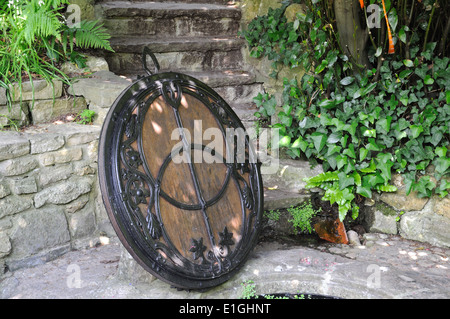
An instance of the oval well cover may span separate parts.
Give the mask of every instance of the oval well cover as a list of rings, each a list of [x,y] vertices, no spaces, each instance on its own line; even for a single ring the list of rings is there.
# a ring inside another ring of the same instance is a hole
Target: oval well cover
[[[112,106],[105,120],[101,135],[99,149],[99,173],[101,190],[105,206],[113,226],[123,244],[136,261],[150,273],[178,288],[191,289],[207,289],[225,282],[240,268],[257,241],[263,207],[263,192],[261,176],[254,152],[240,120],[223,99],[208,86],[192,77],[178,73],[168,72],[148,76],[132,84],[120,95]]]

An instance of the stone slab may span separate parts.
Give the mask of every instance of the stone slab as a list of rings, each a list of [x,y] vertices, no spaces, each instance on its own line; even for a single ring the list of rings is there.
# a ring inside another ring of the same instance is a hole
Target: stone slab
[[[92,103],[100,107],[109,108],[124,89],[131,85],[131,82],[125,79],[120,77],[109,71],[97,71],[89,78],[81,79],[74,83],[72,88],[69,88],[70,94],[80,96],[78,95],[83,95],[88,103]]]
[[[28,81],[21,84],[21,90],[18,83],[11,85],[10,90],[13,103],[14,102],[29,100],[41,100],[57,98],[61,97],[62,93],[62,82],[58,80],[53,80],[51,84],[45,80],[35,80],[32,82]]]
[[[27,138],[20,133],[16,132],[9,131],[5,132],[0,132],[0,161],[11,159],[17,157],[24,155],[29,154],[30,150],[30,144]]]

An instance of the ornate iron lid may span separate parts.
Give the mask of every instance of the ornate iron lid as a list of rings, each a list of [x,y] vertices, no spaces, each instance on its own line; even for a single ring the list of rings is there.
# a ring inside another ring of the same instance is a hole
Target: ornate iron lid
[[[110,109],[102,129],[99,147],[99,180],[104,203],[111,222],[122,243],[137,262],[150,273],[178,288],[202,290],[216,286],[226,281],[240,269],[258,239],[263,205],[263,192],[262,181],[256,157],[248,136],[239,118],[221,97],[207,85],[188,75],[173,72],[159,73],[159,65],[154,55],[145,48],[143,56],[144,67],[149,75],[135,82],[122,92]],[[148,71],[145,57],[150,55],[155,65],[155,73]]]

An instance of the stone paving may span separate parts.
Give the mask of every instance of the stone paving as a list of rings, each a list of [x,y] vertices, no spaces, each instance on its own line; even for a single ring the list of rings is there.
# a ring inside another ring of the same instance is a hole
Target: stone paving
[[[200,298],[207,299],[233,299],[242,297],[244,283],[252,282],[257,294],[300,293],[352,299],[390,298],[413,299],[433,298],[446,299],[450,298],[450,249],[437,247],[391,235],[370,233],[363,236],[362,245],[337,245],[321,241],[314,241],[295,246],[273,242],[260,243],[237,275],[224,284],[206,292],[178,291],[162,281],[155,279],[144,271],[133,269],[128,265],[124,268],[124,262],[128,258],[121,245],[115,240],[106,245],[84,250],[72,251],[55,260],[33,268],[22,269],[7,273],[0,281],[0,298],[31,299],[39,298],[56,299],[139,299],[143,298],[182,299]]]

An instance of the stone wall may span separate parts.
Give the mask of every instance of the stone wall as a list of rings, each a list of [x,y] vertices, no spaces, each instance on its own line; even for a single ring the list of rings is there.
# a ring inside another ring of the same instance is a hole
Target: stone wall
[[[376,194],[373,200],[367,200],[362,208],[361,212],[363,216],[363,223],[367,231],[390,234],[397,234],[405,238],[429,243],[433,245],[445,247],[450,247],[450,195],[443,198],[435,195],[430,198],[422,198],[418,197],[416,192],[412,192],[406,196],[405,186],[400,175],[394,175],[393,181],[398,188],[398,192]]]
[[[45,262],[72,249],[96,245],[101,234],[112,235],[112,230],[101,202],[97,179],[97,155],[100,126],[69,124],[56,125],[48,124],[33,127],[22,132],[0,132],[0,267],[12,270]]]
[[[279,105],[282,105],[281,99],[281,95],[283,91],[283,78],[293,79],[296,78],[299,82],[304,73],[303,68],[299,67],[292,68],[286,67],[278,67],[278,75],[276,79],[269,76],[272,71],[271,62],[266,58],[257,59],[250,56],[250,52],[248,49],[248,45],[246,45],[243,56],[244,56],[245,63],[256,75],[256,81],[263,83],[265,91],[271,95],[275,96]],[[269,8],[275,9],[281,7],[283,1],[279,0],[244,0],[240,2],[242,13],[241,29],[245,30],[250,22],[257,16],[262,16],[268,13]],[[302,11],[303,6],[300,4],[292,4],[286,8],[285,15],[288,21],[294,21],[297,13]],[[272,121],[277,121],[277,118],[273,116]]]
[[[46,81],[35,81],[34,103],[31,102],[31,88],[28,83],[23,85],[22,102],[23,109],[28,111],[16,118],[18,125],[34,124],[19,131],[0,131],[0,277],[7,269],[12,270],[24,267],[28,267],[48,261],[65,253],[69,250],[95,246],[105,237],[115,236],[104,208],[99,189],[97,170],[98,142],[102,124],[108,109],[117,97],[130,83],[105,69],[104,63],[95,62],[97,71],[90,77],[77,80],[69,90],[73,95],[62,96],[62,82],[54,81],[55,90]],[[85,108],[96,111],[94,125],[84,125],[73,123],[57,124],[51,119],[69,113],[77,113]],[[5,91],[0,93],[0,106],[11,119],[14,114],[17,103],[13,102],[13,112],[9,113],[6,104]],[[70,71],[70,64],[65,66]],[[56,91],[55,99],[51,96]],[[94,57],[89,61],[97,61]],[[73,69],[74,73],[81,71]]]

